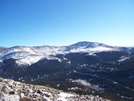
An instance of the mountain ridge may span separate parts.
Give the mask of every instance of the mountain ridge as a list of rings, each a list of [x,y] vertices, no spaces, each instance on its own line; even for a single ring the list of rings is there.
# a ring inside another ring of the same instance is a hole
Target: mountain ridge
[[[101,42],[97,42],[87,41],[79,41],[73,44],[67,45],[59,45],[61,46],[53,45],[46,45],[48,44],[44,45],[38,45],[32,46],[18,45],[8,47],[0,46],[0,48],[5,48],[18,47],[34,47],[43,46],[41,47],[46,46],[56,47],[54,46],[58,47],[65,46],[69,46],[82,43],[82,44],[86,44],[87,42],[87,44],[92,43],[104,44],[105,45],[115,47],[134,47],[134,45],[128,46],[119,46],[109,45]]]
[[[37,62],[42,59],[44,58],[48,59],[61,60],[57,58],[54,56],[60,54],[77,53],[90,53],[92,54],[97,52],[108,51],[117,51],[126,50],[128,51],[132,49],[130,48],[124,47],[126,48],[120,47],[115,47],[106,45],[106,44],[96,42],[80,41],[82,42],[78,42],[74,44],[67,46],[47,46],[49,45],[41,46],[35,46],[31,47],[25,46],[17,46],[6,48],[0,47],[0,61],[2,62],[3,60],[10,59],[10,58],[17,59],[16,62],[19,65],[30,65]],[[27,62],[28,61],[30,62]]]

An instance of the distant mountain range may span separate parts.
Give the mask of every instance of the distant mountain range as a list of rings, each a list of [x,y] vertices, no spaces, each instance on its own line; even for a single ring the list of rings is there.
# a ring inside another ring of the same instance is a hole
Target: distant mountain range
[[[9,47],[9,48],[4,47],[0,47],[0,75],[1,77],[15,80],[27,83],[42,85],[49,86],[65,91],[74,92],[78,94],[87,94],[98,95],[104,98],[109,99],[115,101],[134,101],[134,47],[118,47],[110,46],[105,44],[94,42],[88,42],[84,41],[80,42],[67,46],[36,46],[32,47],[20,46]]]
[[[79,42],[75,44],[69,45],[71,46],[59,46],[61,47],[55,46],[41,46],[31,47],[21,46],[9,47],[11,48],[0,47],[0,61],[2,62],[4,60],[9,59],[13,58],[11,59],[16,59],[16,63],[19,65],[30,65],[35,63],[42,59],[47,58],[45,59],[56,60],[62,61],[59,58],[55,57],[56,55],[60,54],[77,53],[89,53],[91,54],[99,52],[108,51],[121,51],[125,50],[126,51],[130,51],[134,50],[134,48],[117,47],[110,46],[100,43],[94,42],[90,42],[82,41],[84,42]]]

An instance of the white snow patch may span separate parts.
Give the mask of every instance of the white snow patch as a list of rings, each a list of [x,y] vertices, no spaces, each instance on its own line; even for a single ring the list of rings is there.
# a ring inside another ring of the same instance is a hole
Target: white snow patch
[[[22,59],[17,60],[16,63],[19,65],[30,65],[37,62],[45,57],[41,56],[28,56]]]
[[[76,80],[72,80],[72,82],[76,82],[77,83],[91,88],[98,91],[100,90],[104,90],[101,88],[100,89],[98,85],[94,85],[90,83],[85,80],[79,79]]]
[[[80,84],[88,86],[92,85],[85,80],[78,79],[76,80],[71,81],[73,82],[82,83]]]
[[[2,92],[0,92],[0,100],[3,101],[19,101],[20,98],[19,95],[12,95],[6,94]]]
[[[63,101],[68,101],[67,98],[70,97],[75,96],[75,95],[67,93],[61,92],[59,95],[59,96],[58,100]]]
[[[111,48],[99,46],[98,47],[90,48],[81,47],[72,49],[70,51],[71,53],[80,52],[85,52],[92,53],[92,54],[96,52],[107,51],[119,51],[119,50],[115,48]]]
[[[40,55],[30,55],[28,56],[27,56],[21,59],[19,59],[15,62],[19,65],[31,65],[39,61],[40,60],[44,59],[45,58],[49,60],[58,60],[60,62],[62,61],[58,58],[52,56]]]
[[[104,51],[113,51],[114,49],[113,48],[101,47],[94,47],[96,48],[91,48],[90,51],[101,51],[99,52]]]
[[[120,60],[117,61],[122,62],[128,59],[130,59],[130,57],[122,56]]]

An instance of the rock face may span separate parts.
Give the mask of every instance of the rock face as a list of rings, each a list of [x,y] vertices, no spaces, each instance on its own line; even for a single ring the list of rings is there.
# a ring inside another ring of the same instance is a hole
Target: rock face
[[[32,85],[18,82],[14,81],[10,79],[6,79],[0,78],[0,101],[109,101],[111,100],[103,99],[102,97],[90,95],[79,95],[72,93],[67,93],[62,91],[47,87],[43,86]]]

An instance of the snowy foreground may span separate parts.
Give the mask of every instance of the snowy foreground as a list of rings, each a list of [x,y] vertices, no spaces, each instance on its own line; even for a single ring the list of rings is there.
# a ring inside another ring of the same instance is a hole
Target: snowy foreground
[[[18,82],[8,79],[6,79],[0,78],[0,101],[109,101],[111,100],[104,99],[98,96],[88,95],[79,95],[72,93],[68,93],[58,90],[48,87],[42,86],[32,85]]]

